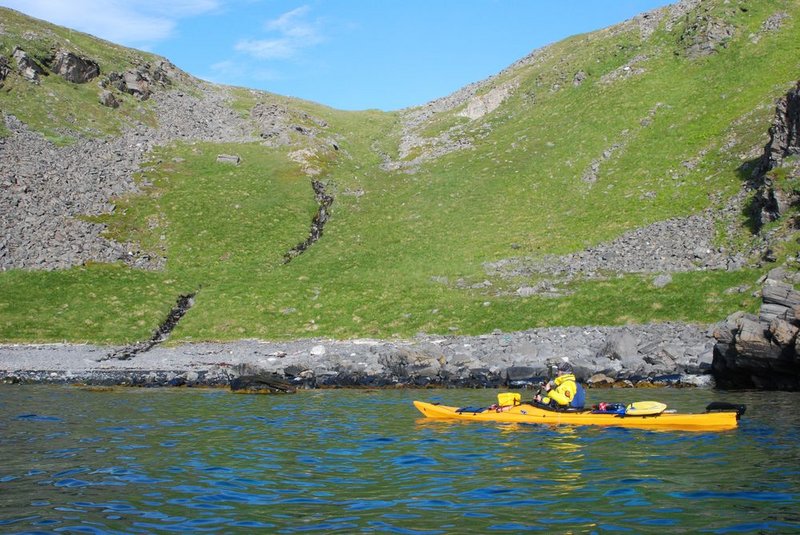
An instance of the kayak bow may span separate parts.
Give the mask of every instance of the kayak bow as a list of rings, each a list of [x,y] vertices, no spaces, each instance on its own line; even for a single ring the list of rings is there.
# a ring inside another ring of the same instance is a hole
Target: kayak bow
[[[415,407],[426,417],[436,419],[453,419],[492,422],[562,425],[593,425],[652,429],[698,431],[719,431],[735,429],[740,415],[744,410],[743,406],[720,404],[713,409],[711,404],[705,413],[689,413],[665,412],[643,415],[597,413],[590,410],[562,411],[550,410],[529,404],[524,404],[495,408],[468,408],[464,409],[419,401],[414,401]]]

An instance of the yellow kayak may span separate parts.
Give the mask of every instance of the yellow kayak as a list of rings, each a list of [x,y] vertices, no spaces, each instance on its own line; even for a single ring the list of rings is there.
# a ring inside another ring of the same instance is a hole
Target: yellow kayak
[[[558,425],[562,424],[577,425],[592,425],[669,430],[704,431],[722,431],[736,428],[740,416],[744,411],[744,406],[724,403],[712,403],[704,413],[681,413],[665,411],[666,406],[662,404],[661,412],[646,415],[600,413],[590,410],[573,410],[563,411],[553,410],[526,403],[509,406],[494,406],[486,408],[460,408],[418,401],[414,401],[415,406],[425,417],[437,419],[453,419],[477,421]]]

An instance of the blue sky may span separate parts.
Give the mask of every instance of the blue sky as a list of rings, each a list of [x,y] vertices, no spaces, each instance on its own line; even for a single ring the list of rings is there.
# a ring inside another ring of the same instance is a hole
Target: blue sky
[[[210,81],[253,88],[301,98],[348,110],[374,108],[390,110],[422,104],[496,73],[537,48],[575,34],[602,28],[672,2],[663,0],[191,0],[0,0],[0,4],[48,21],[99,36],[110,41],[161,54],[187,72]]]

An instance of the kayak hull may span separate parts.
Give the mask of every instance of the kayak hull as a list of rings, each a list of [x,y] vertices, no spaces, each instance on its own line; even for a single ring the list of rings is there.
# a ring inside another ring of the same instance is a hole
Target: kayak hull
[[[655,415],[639,416],[612,414],[599,414],[588,411],[565,412],[546,410],[527,403],[510,407],[504,407],[500,410],[488,409],[478,412],[472,412],[453,407],[419,401],[414,401],[415,406],[426,418],[441,419],[450,419],[492,422],[557,425],[591,425],[649,429],[699,431],[722,431],[736,428],[738,424],[738,416],[735,411],[696,413],[663,413]]]

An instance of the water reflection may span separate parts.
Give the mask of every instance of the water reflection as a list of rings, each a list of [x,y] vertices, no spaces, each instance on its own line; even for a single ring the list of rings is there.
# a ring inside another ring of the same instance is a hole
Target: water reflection
[[[342,391],[303,393],[291,397],[235,396],[222,392],[129,390],[101,393],[59,388],[0,387],[0,531],[208,532],[385,531],[416,533],[475,533],[536,530],[551,532],[776,531],[799,530],[800,456],[797,395],[666,390],[647,393],[682,411],[701,410],[711,400],[748,403],[741,429],[722,433],[653,432],[623,429],[433,421],[419,417],[410,400],[421,395],[454,405],[479,405],[493,402],[493,391],[354,392]]]

